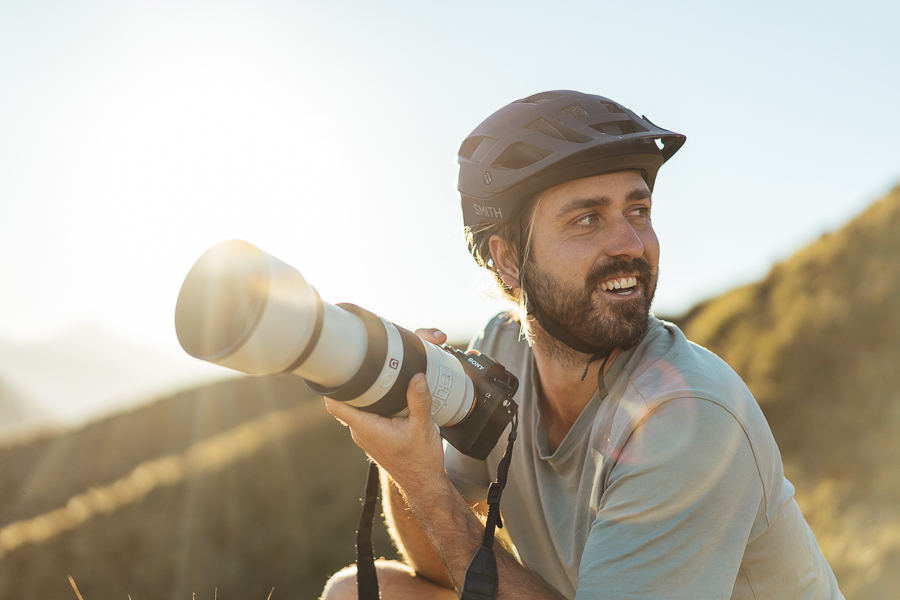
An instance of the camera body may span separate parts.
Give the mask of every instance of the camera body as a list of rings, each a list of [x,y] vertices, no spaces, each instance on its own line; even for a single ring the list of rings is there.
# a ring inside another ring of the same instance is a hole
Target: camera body
[[[366,327],[366,354],[358,371],[340,386],[324,387],[311,379],[303,378],[308,387],[317,393],[385,417],[403,416],[408,412],[406,395],[410,379],[417,373],[425,373],[432,397],[431,415],[450,414],[447,407],[456,406],[453,417],[440,428],[442,437],[464,454],[482,460],[486,458],[513,417],[513,397],[518,388],[518,379],[495,360],[478,352],[466,353],[445,344],[438,349],[404,328],[384,320],[367,310],[352,304],[341,303],[336,306],[359,317]],[[461,402],[453,402],[454,384],[465,386]],[[373,397],[372,390],[378,391],[384,392],[373,402],[363,402],[361,398]],[[392,329],[399,334],[401,344],[391,344]],[[458,367],[462,367],[463,379],[459,377]]]
[[[442,349],[454,356],[462,365],[469,378],[473,381],[475,389],[475,400],[473,409],[464,421],[453,427],[442,427],[440,431],[443,438],[462,453],[477,459],[484,460],[494,447],[514,416],[515,406],[513,398],[518,388],[518,379],[503,366],[488,356],[476,352],[466,353],[444,344]]]
[[[468,354],[447,346],[441,348],[423,340],[411,332],[352,304],[332,305],[322,301],[315,289],[307,283],[297,270],[246,242],[234,240],[215,245],[199,258],[186,277],[178,297],[175,317],[177,337],[187,354],[253,375],[289,373],[302,377],[313,391],[385,417],[402,416],[408,412],[406,394],[412,375],[424,372],[432,397],[432,417],[445,439],[464,454],[484,460],[514,417],[515,404],[512,399],[519,381],[496,361],[477,353]]]

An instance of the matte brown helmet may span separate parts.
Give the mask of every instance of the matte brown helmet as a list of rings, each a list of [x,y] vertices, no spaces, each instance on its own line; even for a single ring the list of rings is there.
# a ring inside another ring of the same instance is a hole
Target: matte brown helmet
[[[686,136],[663,129],[608,98],[572,91],[560,90],[536,94],[507,105],[486,119],[464,141],[458,153],[459,171],[458,187],[461,197],[465,226],[472,226],[478,223],[502,223],[514,218],[523,203],[535,194],[558,184],[579,178],[622,170],[639,170],[652,192],[658,168],[683,145]]]

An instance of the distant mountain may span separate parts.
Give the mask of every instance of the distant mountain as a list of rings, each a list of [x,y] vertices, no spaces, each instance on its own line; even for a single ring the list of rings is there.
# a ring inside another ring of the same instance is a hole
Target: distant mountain
[[[847,598],[895,598],[900,585],[900,436],[900,186],[841,229],[826,235],[774,267],[763,281],[734,290],[697,307],[679,321],[689,338],[714,350],[739,372],[760,402],[784,456],[787,476],[798,485],[798,499],[834,569]]]
[[[213,380],[237,376],[234,372],[189,357],[178,349],[168,353],[126,340],[94,327],[83,327],[44,341],[26,344],[17,344],[0,341],[0,380],[20,398],[16,403],[34,417],[30,422],[59,422],[71,425],[81,424],[116,411],[128,409],[166,393],[195,386]]]

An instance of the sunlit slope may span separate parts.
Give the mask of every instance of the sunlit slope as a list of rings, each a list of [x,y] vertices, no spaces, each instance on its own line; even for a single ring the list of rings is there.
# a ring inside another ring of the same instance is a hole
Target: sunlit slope
[[[212,598],[217,587],[219,598],[265,599],[273,586],[275,598],[315,598],[330,573],[353,561],[355,537],[366,465],[365,456],[299,378],[287,376],[231,380],[190,391],[64,434],[0,448],[0,598],[75,598],[66,577],[71,573],[85,598],[191,598]],[[377,531],[376,551],[393,556],[383,528]]]
[[[680,322],[689,338],[715,351],[740,373],[764,409],[785,459],[787,476],[798,484],[798,498],[835,570],[848,598],[895,598],[900,585],[900,406],[900,186],[841,229],[823,237],[776,266],[763,281],[730,292],[696,307]]]

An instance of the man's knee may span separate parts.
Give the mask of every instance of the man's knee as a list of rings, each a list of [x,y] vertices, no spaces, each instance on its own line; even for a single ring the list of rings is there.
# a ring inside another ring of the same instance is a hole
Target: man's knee
[[[354,564],[343,569],[331,577],[326,585],[320,600],[357,600],[358,596],[357,579],[357,570]],[[393,587],[403,579],[411,579],[415,577],[415,573],[406,565],[398,562],[381,560],[376,562],[379,583],[379,587],[383,590]]]
[[[349,600],[358,598],[356,579],[356,565],[345,568],[335,574],[328,580],[321,596],[321,600]]]
[[[416,575],[414,571],[407,565],[394,561],[376,561],[379,585],[382,597],[391,600],[435,598],[442,598],[448,593],[454,595],[446,597],[456,598],[455,594],[449,589],[440,587]],[[356,569],[355,565],[344,568],[329,579],[320,600],[358,600]]]

